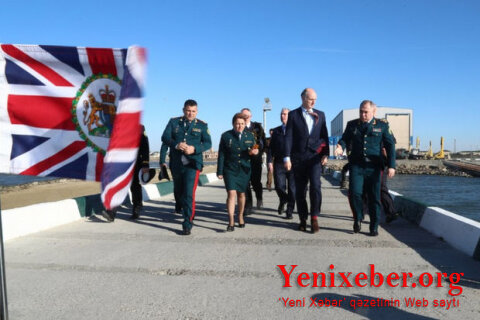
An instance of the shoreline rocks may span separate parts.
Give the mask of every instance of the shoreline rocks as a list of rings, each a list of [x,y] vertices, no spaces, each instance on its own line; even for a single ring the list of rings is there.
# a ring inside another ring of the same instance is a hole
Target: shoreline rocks
[[[438,175],[447,176],[470,177],[474,177],[469,174],[459,170],[449,168],[444,165],[442,160],[397,160],[396,174],[421,175]],[[347,160],[329,160],[327,166],[330,170],[337,171],[341,171],[343,167],[347,162]]]

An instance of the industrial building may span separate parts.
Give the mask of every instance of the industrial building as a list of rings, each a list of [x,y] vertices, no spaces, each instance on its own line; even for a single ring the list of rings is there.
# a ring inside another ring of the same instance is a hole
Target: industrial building
[[[383,118],[387,120],[397,142],[396,149],[404,148],[404,149],[409,150],[413,143],[413,110],[405,108],[381,107],[377,106],[376,118]],[[359,118],[359,111],[358,107],[353,109],[343,109],[331,122],[331,131],[330,143],[331,153],[332,155],[336,144],[341,137],[345,129],[348,122],[349,121]]]

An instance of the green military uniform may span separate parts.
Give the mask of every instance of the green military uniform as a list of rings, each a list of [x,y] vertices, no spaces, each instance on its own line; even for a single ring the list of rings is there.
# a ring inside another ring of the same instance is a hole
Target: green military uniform
[[[392,133],[386,120],[373,118],[370,122],[364,123],[359,119],[349,121],[339,143],[344,150],[348,145],[348,158],[350,166],[350,178],[349,189],[355,222],[357,224],[363,220],[362,199],[362,194],[364,189],[368,198],[370,218],[370,233],[377,232],[380,214],[380,172],[385,164],[382,159],[382,145],[387,150],[387,166],[390,168],[395,168],[395,143]]]
[[[183,212],[184,220],[182,224],[184,231],[189,231],[192,227],[192,223],[195,213],[194,195],[198,182],[199,174],[203,167],[203,152],[211,148],[211,139],[207,123],[195,118],[190,122],[183,116],[181,117],[171,118],[166,127],[162,135],[162,142],[170,148],[170,167],[174,182],[174,191],[179,198]],[[177,150],[177,145],[184,141],[186,144],[195,147],[194,153],[190,155],[185,155],[181,150]]]
[[[246,192],[251,173],[251,158],[248,151],[254,146],[255,140],[252,133],[244,130],[241,134],[232,129],[223,133],[220,140],[217,167],[217,174],[218,176],[222,175],[227,190],[235,190],[242,193]]]

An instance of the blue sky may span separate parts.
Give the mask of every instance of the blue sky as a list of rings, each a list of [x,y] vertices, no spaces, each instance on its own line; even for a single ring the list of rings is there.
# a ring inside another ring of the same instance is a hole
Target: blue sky
[[[251,108],[255,122],[263,120],[262,106],[265,96],[271,99],[273,110],[267,114],[267,127],[279,125],[279,114],[282,107],[296,108],[300,103],[300,91],[306,87],[313,87],[318,93],[317,108],[325,111],[328,124],[343,108],[356,108],[363,99],[370,99],[382,106],[411,108],[414,112],[413,137],[421,137],[421,149],[427,149],[430,140],[438,151],[441,136],[445,137],[446,148],[452,150],[456,138],[456,150],[480,149],[480,2],[473,0],[401,0],[395,1],[363,0],[316,1],[312,0],[196,1],[38,1],[34,3],[3,0],[0,15],[0,39],[1,43],[64,45],[121,48],[135,43],[148,49],[148,73],[143,121],[146,127],[152,151],[160,148],[161,135],[170,117],[180,115],[184,100],[192,98],[199,102],[199,118],[208,122],[215,150],[222,132],[231,128],[231,116],[245,106]]]

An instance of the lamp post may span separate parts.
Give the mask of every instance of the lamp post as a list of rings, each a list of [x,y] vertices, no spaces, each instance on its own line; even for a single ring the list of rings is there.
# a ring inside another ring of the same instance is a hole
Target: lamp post
[[[267,96],[264,100],[263,111],[263,126],[265,133],[267,133],[266,120],[266,113],[267,111],[271,111],[272,107],[270,100]]]
[[[267,131],[266,114],[267,111],[271,111],[272,107],[270,100],[267,96],[266,98],[264,98],[263,113],[263,126],[265,134],[265,136],[267,135]],[[262,166],[266,167],[266,155],[267,154],[263,153],[262,158]]]

